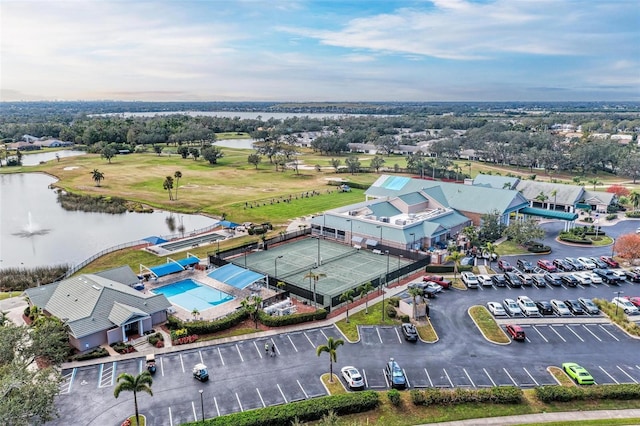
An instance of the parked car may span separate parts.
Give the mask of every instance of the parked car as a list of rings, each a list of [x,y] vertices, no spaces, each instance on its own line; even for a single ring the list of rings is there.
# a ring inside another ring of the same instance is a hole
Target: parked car
[[[507,285],[507,283],[504,275],[502,274],[496,274],[491,276],[491,279],[493,283],[496,287],[503,287]]]
[[[462,280],[468,288],[478,288],[478,282],[477,278],[474,273],[467,271],[465,271],[461,273],[461,278]]]
[[[550,302],[553,310],[558,316],[571,316],[571,312],[570,311],[566,305],[562,300],[554,299],[553,298]]]
[[[567,274],[562,276],[561,277],[561,281],[565,284],[570,287],[575,287],[578,285],[578,281],[576,277],[575,277],[571,274]]]
[[[423,281],[427,282],[430,281],[435,283],[439,285],[444,288],[450,288],[452,284],[451,280],[446,280],[443,276],[439,276],[429,275],[423,277]]]
[[[640,283],[640,273],[636,272],[632,270],[625,270],[624,272],[626,276],[626,279],[631,282]]]
[[[543,275],[547,283],[554,286],[560,286],[562,283],[559,275],[554,273],[547,272]]]
[[[566,257],[565,260],[567,262],[572,266],[573,270],[579,271],[584,270],[584,265],[575,258],[571,257]]]
[[[618,269],[611,271],[614,276],[617,277],[617,278],[619,282],[623,282],[625,281],[627,277],[625,271]]]
[[[508,285],[513,288],[518,288],[522,286],[522,283],[518,276],[513,272],[506,272],[505,274],[505,278],[507,282]]]
[[[520,280],[523,286],[532,286],[533,284],[533,280],[531,276],[531,275],[518,271],[516,274]]]
[[[442,292],[443,288],[443,287],[439,285],[434,282],[427,282],[425,283],[424,284],[424,288],[425,292],[432,292],[436,294]]]
[[[583,271],[585,272],[577,272],[573,274],[576,279],[578,280],[579,284],[584,285],[590,285],[592,281],[591,280],[591,273],[589,272]]]
[[[614,274],[612,270],[606,269],[594,269],[593,272],[599,276],[605,284],[619,284],[620,281],[618,276]]]
[[[496,317],[501,316],[506,316],[507,314],[503,307],[500,303],[496,302],[487,302],[487,307],[490,312]]]
[[[564,301],[565,305],[566,305],[573,315],[582,315],[585,313],[581,305],[578,300],[573,299],[569,299]]]
[[[559,270],[564,271],[573,271],[574,269],[572,265],[564,259],[563,259],[558,258],[553,260],[553,263]]]
[[[553,273],[557,271],[556,267],[552,262],[548,260],[541,259],[537,261],[538,268],[539,267],[548,272],[549,272]]]
[[[577,384],[584,385],[591,385],[595,383],[594,379],[587,370],[578,364],[572,362],[562,363],[562,368],[570,378],[574,380]]]
[[[490,276],[488,275],[477,275],[477,279],[480,285],[485,286],[491,286],[492,284],[492,280]]]
[[[524,259],[518,259],[516,263],[518,269],[523,272],[526,273],[532,273],[536,270],[535,269],[534,265],[529,261]]]
[[[437,293],[443,289],[440,286],[436,289],[432,286],[427,285],[430,283],[420,282],[413,282],[408,285],[408,288],[417,288],[421,290],[423,295],[428,298],[435,298]]]
[[[600,310],[599,309],[591,299],[585,298],[579,298],[578,301],[584,310],[584,311],[588,313],[588,314],[595,315],[599,314]]]
[[[639,313],[638,307],[637,307],[632,303],[628,300],[623,297],[616,297],[612,299],[612,303],[620,308],[628,315],[634,315]]]
[[[625,296],[626,299],[630,301],[633,305],[639,308],[640,308],[640,297],[634,296]]]
[[[597,266],[596,265],[592,260],[587,257],[578,257],[577,260],[584,265],[584,268],[587,269],[591,270],[596,269]]]
[[[513,269],[512,265],[508,262],[503,260],[499,260],[498,263],[498,267],[502,272],[506,272],[514,270]]]
[[[532,276],[533,284],[537,287],[545,287],[547,283],[546,282],[543,275],[534,275]]]
[[[511,316],[523,316],[523,315],[522,311],[518,305],[515,301],[515,300],[507,298],[503,300],[502,304],[506,312]]]
[[[505,326],[507,333],[511,336],[513,340],[523,341],[526,339],[525,332],[521,326],[512,324],[509,324]]]
[[[418,333],[414,325],[410,323],[403,323],[401,326],[401,330],[405,340],[410,341],[416,342],[418,339]]]
[[[603,282],[602,278],[597,274],[593,272],[589,272],[591,277],[591,280],[592,284],[602,284]]]
[[[537,317],[541,316],[540,312],[533,301],[527,296],[523,295],[517,297],[517,301],[518,305],[524,314],[528,317]]]
[[[365,387],[364,381],[362,376],[359,372],[358,369],[352,366],[346,366],[341,369],[342,376],[345,381],[349,387],[349,388],[354,389],[361,389]]]
[[[552,306],[548,301],[541,300],[535,302],[536,306],[541,314],[544,315],[553,315],[554,312]]]
[[[404,372],[393,358],[390,358],[385,367],[385,374],[391,387],[391,388],[395,388],[402,389],[406,388],[406,378]]]
[[[605,269],[609,267],[609,265],[599,258],[597,257],[589,257],[589,259],[591,259],[596,266],[596,267],[601,269]]]
[[[208,381],[209,377],[207,366],[201,363],[197,363],[193,368],[192,373],[193,377],[202,382]]]
[[[609,267],[614,268],[619,268],[620,265],[619,264],[616,260],[609,256],[600,256],[600,259],[608,265]]]

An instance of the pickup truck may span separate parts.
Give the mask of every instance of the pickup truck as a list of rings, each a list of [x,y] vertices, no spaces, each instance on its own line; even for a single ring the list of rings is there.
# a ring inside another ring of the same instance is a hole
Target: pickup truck
[[[426,282],[433,282],[437,284],[438,284],[444,288],[450,288],[452,284],[451,281],[447,280],[442,276],[434,276],[428,275],[423,277],[423,281]]]
[[[619,284],[622,280],[621,278],[617,276],[614,272],[608,269],[601,269],[597,268],[592,271],[600,277],[601,277],[602,281],[607,284]]]

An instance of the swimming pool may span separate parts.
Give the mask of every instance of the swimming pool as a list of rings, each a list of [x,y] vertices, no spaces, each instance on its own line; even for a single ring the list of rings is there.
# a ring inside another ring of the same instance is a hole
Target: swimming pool
[[[195,308],[200,312],[233,300],[234,297],[220,290],[214,289],[200,283],[191,279],[187,279],[154,289],[151,291],[156,294],[164,294],[171,303],[177,305],[191,313]]]

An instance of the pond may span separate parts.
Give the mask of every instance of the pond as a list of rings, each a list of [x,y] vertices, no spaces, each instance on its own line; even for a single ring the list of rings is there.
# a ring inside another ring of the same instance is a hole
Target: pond
[[[153,236],[165,236],[178,233],[182,224],[185,234],[215,224],[215,219],[200,215],[179,214],[163,211],[156,211],[152,213],[128,213],[116,215],[101,213],[90,213],[64,210],[57,201],[56,192],[48,187],[57,180],[45,174],[35,173],[0,175],[0,268],[45,266],[57,264],[77,264],[105,249],[121,244]]]
[[[40,164],[41,162],[45,162],[53,160],[57,158],[62,158],[83,155],[87,154],[85,151],[73,150],[61,150],[57,151],[52,151],[40,153],[34,153],[24,154],[22,158],[22,166],[32,166]]]

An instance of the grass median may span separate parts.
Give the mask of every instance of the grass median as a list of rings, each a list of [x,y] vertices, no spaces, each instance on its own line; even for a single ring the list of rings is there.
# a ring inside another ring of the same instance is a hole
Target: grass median
[[[469,308],[468,312],[471,317],[486,339],[494,343],[501,344],[507,344],[511,341],[502,329],[497,323],[489,311],[484,306],[476,305]]]
[[[384,319],[382,313],[383,306],[382,302],[368,305],[368,315],[364,309],[358,312],[350,313],[348,324],[345,319],[336,322],[336,325],[349,341],[354,342],[359,340],[358,326],[370,326],[379,325],[396,326],[401,324],[400,320],[396,318],[390,318],[385,312]]]

